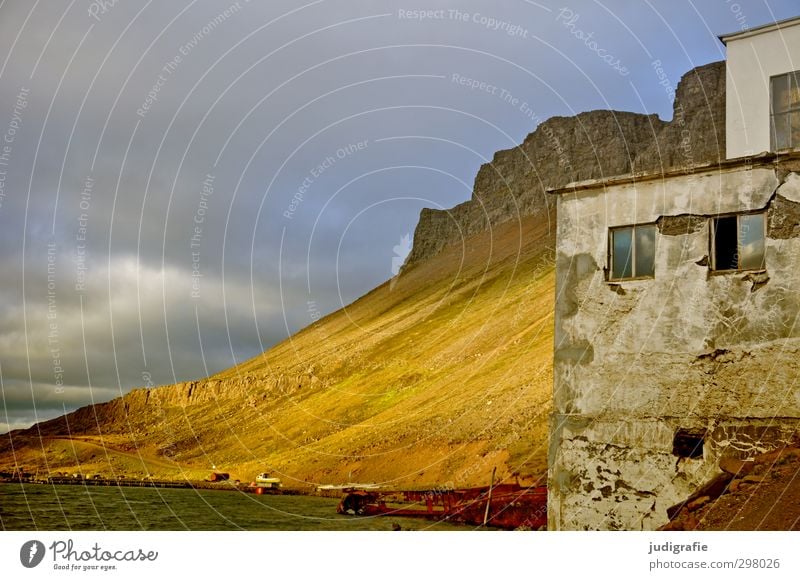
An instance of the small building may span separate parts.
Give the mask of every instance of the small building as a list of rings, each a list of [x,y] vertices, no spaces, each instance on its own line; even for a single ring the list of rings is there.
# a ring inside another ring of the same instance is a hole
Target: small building
[[[721,36],[720,40],[727,46],[726,105],[726,150],[728,158],[742,157],[765,151],[777,151],[800,147],[800,77],[797,70],[800,66],[800,18],[793,18],[759,27]]]
[[[548,529],[560,530],[609,529],[655,529],[668,522],[667,508],[682,501],[717,474],[722,457],[742,459],[788,444],[800,430],[800,153],[793,134],[800,131],[800,119],[791,113],[800,96],[792,63],[800,67],[800,18],[720,38],[728,45],[727,161],[664,173],[640,174],[571,184],[555,191],[557,210],[554,399],[549,460]]]

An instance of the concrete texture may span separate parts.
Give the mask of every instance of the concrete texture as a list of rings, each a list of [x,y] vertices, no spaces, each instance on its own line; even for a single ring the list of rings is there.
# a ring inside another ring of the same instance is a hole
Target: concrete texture
[[[668,522],[666,508],[684,499],[718,472],[718,461],[727,454],[743,458],[787,443],[800,425],[800,325],[796,324],[800,306],[800,174],[794,172],[797,156],[765,156],[662,178],[601,182],[559,191],[556,266],[555,358],[554,413],[551,426],[549,529],[654,529]],[[757,210],[767,211],[766,271],[719,273],[708,269],[711,216]],[[608,229],[619,225],[657,223],[655,279],[607,282]],[[679,457],[672,451],[679,428],[705,435],[701,457]]]

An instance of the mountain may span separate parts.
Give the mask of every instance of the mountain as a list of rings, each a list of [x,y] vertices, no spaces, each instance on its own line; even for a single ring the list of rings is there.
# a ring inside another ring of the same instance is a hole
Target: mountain
[[[553,202],[546,194],[546,188],[562,187],[571,182],[641,172],[655,172],[702,163],[713,163],[725,158],[725,61],[720,61],[697,67],[686,73],[675,88],[661,69],[654,69],[660,84],[670,96],[674,93],[673,118],[670,122],[661,121],[657,116],[605,110],[585,112],[572,117],[553,117],[543,122],[518,147],[497,152],[491,162],[483,165],[477,174],[471,199],[449,210],[424,209],[415,233],[410,263],[423,261],[448,246],[461,243],[463,238],[520,217],[545,213]]]
[[[50,471],[60,471],[80,460],[84,474],[118,472],[171,478],[184,470],[190,477],[207,477],[213,466],[248,481],[261,471],[277,471],[288,486],[305,482],[389,482],[398,486],[435,485],[451,481],[458,486],[484,484],[495,465],[503,475],[518,471],[524,476],[540,476],[545,472],[547,423],[552,377],[553,252],[552,223],[535,216],[471,238],[467,248],[451,247],[426,262],[406,269],[395,281],[386,283],[347,307],[319,321],[256,358],[207,379],[152,389],[137,389],[122,398],[82,409],[4,438],[0,467],[10,468],[12,440],[19,461],[28,471],[48,469],[39,457],[44,446]]]
[[[477,174],[472,200],[446,211],[422,210],[412,252],[400,274],[343,309],[320,320],[256,358],[204,380],[133,391],[123,397],[85,408],[0,438],[0,471],[60,471],[138,476],[206,478],[212,470],[229,472],[233,478],[249,481],[259,472],[276,471],[288,487],[314,483],[371,482],[403,488],[486,485],[495,467],[498,477],[544,483],[552,382],[555,211],[545,189],[576,180],[714,161],[724,157],[724,63],[714,63],[689,71],[677,86],[674,119],[666,123],[655,116],[601,110],[545,121],[515,149],[498,152]]]

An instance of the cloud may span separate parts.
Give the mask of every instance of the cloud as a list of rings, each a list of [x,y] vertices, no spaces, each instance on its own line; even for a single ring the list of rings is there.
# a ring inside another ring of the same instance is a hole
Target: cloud
[[[645,4],[572,2],[580,27],[632,71],[624,80],[556,19],[557,9],[544,2],[432,1],[425,6],[436,13],[424,18],[388,0],[326,1],[304,5],[288,0],[265,3],[119,2],[92,16],[84,3],[5,1],[0,12],[0,137],[7,133],[21,89],[28,97],[5,162],[0,201],[0,364],[14,424],[33,420],[30,389],[49,413],[59,406],[45,392],[59,379],[72,388],[65,407],[87,403],[89,383],[104,397],[140,384],[145,369],[158,382],[196,378],[252,356],[309,323],[308,300],[324,313],[340,307],[391,277],[395,245],[413,228],[422,207],[450,207],[468,199],[476,170],[498,150],[512,147],[534,128],[535,119],[601,108],[672,114],[672,103],[652,72],[651,61],[660,59],[674,86],[690,67],[722,58],[723,50],[714,34],[740,28],[742,14],[750,26],[795,13],[793,2],[741,3],[740,15],[720,6],[654,8]],[[55,248],[54,296],[48,295],[48,255]],[[468,86],[452,81],[454,73],[478,81]],[[199,280],[200,295],[192,297],[192,280]],[[203,192],[211,175],[213,193]]]
[[[241,342],[252,344],[249,355],[259,353],[257,327],[268,340],[278,339],[267,330],[281,320],[278,296],[268,290],[251,288],[248,280],[232,276],[225,278],[193,278],[191,269],[168,266],[161,270],[138,264],[134,257],[123,257],[87,275],[86,291],[75,292],[67,273],[26,291],[27,301],[17,309],[6,306],[2,314],[5,321],[25,320],[23,325],[5,324],[0,335],[0,348],[7,410],[17,412],[35,406],[47,409],[74,408],[94,400],[106,400],[142,383],[142,372],[149,372],[155,381],[165,383],[201,377],[232,364],[231,352],[241,352]],[[67,388],[62,395],[52,396],[56,384]],[[84,385],[93,386],[92,393]]]

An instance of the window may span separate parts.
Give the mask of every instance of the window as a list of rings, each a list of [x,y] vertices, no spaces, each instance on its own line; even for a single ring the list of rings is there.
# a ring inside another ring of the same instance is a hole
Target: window
[[[800,70],[771,78],[771,145],[773,151],[800,147]]]
[[[765,213],[758,213],[717,217],[712,220],[711,237],[712,270],[721,271],[765,270]]]
[[[654,224],[614,228],[610,230],[609,250],[610,256],[610,280],[618,280],[654,277],[656,228]]]

